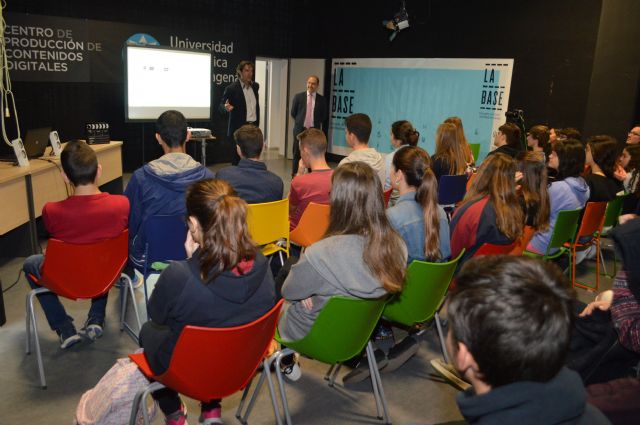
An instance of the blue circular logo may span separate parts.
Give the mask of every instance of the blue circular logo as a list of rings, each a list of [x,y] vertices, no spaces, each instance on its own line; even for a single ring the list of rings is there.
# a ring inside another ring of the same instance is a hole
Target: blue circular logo
[[[127,39],[127,45],[147,46],[148,45],[159,46],[160,44],[154,37],[148,34],[142,33],[136,33]]]

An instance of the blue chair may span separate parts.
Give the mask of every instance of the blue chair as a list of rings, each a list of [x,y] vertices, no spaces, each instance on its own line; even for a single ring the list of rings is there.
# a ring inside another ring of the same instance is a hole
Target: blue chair
[[[444,175],[440,177],[438,185],[438,202],[445,210],[449,219],[450,219],[451,213],[455,207],[456,203],[460,202],[464,197],[466,193],[467,176],[463,174],[464,175]]]
[[[185,217],[181,215],[156,215],[148,218],[144,223],[145,243],[145,257],[143,269],[145,302],[146,306],[148,302],[147,279],[151,274],[155,274],[161,272],[166,266],[165,262],[172,261],[183,260],[187,258],[186,252],[184,246],[188,229],[186,224]]]

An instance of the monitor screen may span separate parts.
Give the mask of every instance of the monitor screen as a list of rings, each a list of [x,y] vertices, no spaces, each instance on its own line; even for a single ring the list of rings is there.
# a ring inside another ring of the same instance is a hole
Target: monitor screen
[[[125,96],[125,117],[127,121],[147,121],[154,120],[163,112],[170,109],[180,110],[188,120],[211,120],[211,53],[202,51],[180,50],[165,47],[147,46],[127,46],[125,57],[125,73],[126,77]]]

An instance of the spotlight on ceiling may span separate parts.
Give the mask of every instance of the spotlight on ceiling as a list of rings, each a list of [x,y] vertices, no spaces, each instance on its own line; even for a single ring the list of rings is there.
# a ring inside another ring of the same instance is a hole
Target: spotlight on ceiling
[[[409,16],[406,10],[405,4],[405,0],[401,0],[401,8],[399,12],[395,14],[392,20],[386,20],[382,22],[383,26],[392,31],[391,35],[389,37],[389,41],[393,41],[397,35],[400,31],[409,27]]]

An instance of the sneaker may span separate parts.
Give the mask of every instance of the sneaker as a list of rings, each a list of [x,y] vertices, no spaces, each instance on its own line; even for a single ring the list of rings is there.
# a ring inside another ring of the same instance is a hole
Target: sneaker
[[[391,372],[399,368],[417,353],[419,346],[417,341],[411,336],[407,336],[398,344],[397,344],[390,349],[387,357],[388,361],[386,367],[382,370],[385,374]]]
[[[221,407],[216,408],[207,410],[201,410],[201,414],[198,421],[198,425],[204,425],[223,424],[221,417]]]
[[[187,410],[186,405],[182,404],[180,410],[177,411],[165,417],[165,425],[188,425],[187,418]]]
[[[88,318],[83,327],[80,331],[80,335],[81,335],[93,341],[99,338],[103,335],[104,320],[99,320]]]
[[[298,360],[298,355],[296,352],[295,354],[288,356],[283,357],[281,361],[281,371],[285,378],[293,382],[298,381],[301,376],[301,369]]]
[[[370,376],[370,371],[368,361],[364,356],[360,361],[359,364],[343,377],[343,386],[349,386],[358,383],[366,379]],[[379,370],[381,370],[387,366],[388,362],[386,354],[380,349],[376,349],[374,353],[377,364]]]
[[[393,331],[391,327],[381,324],[379,324],[376,328],[375,333],[374,331],[374,336],[376,340],[383,340],[391,338],[393,338]]]
[[[60,339],[61,344],[60,345],[61,349],[66,349],[80,342],[81,342],[82,338],[78,334],[73,326],[72,326],[67,329],[61,331],[57,331]]]
[[[447,381],[460,390],[465,391],[471,388],[471,384],[470,384],[460,377],[458,373],[455,369],[451,364],[446,363],[440,359],[433,359],[430,363],[436,372],[440,375]]]

